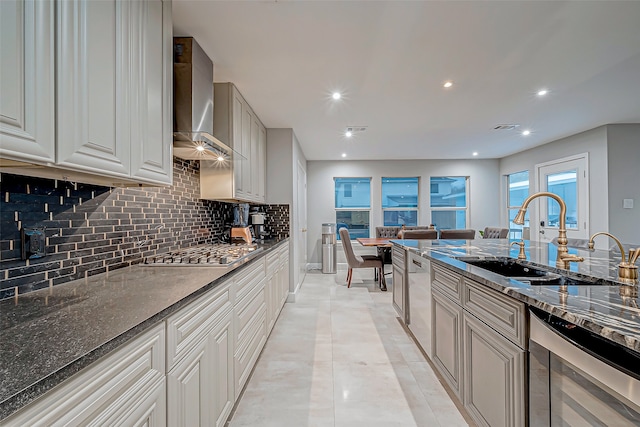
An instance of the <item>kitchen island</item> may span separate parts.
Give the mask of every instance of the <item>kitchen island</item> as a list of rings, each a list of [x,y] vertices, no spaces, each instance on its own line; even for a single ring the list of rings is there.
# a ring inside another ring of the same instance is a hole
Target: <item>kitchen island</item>
[[[147,266],[143,264],[120,269],[0,301],[0,421],[36,399],[108,356],[153,328],[159,328],[164,333],[164,322],[219,288],[229,286],[230,304],[237,304],[242,297],[256,307],[256,311],[265,311],[265,301],[274,305],[266,310],[276,317],[288,291],[288,239],[260,244],[261,250],[230,267],[194,266]],[[276,270],[281,271],[279,287],[269,294],[269,280]],[[255,282],[241,289],[240,281],[255,269]],[[264,329],[265,341],[268,334],[266,320],[261,320],[257,316],[256,327]],[[240,317],[250,309],[243,307]]]
[[[405,265],[405,273],[396,276],[406,278],[393,285],[405,288],[396,294],[404,297],[404,304],[396,308],[446,384],[478,425],[498,426],[543,425],[557,425],[565,421],[566,409],[555,410],[565,392],[574,395],[568,404],[569,421],[596,419],[590,412],[594,407],[623,408],[618,412],[610,411],[609,415],[597,415],[623,420],[620,425],[633,425],[640,420],[640,378],[636,364],[640,357],[640,330],[637,287],[617,282],[617,265],[621,258],[608,252],[570,249],[570,253],[584,258],[584,262],[572,263],[570,271],[555,268],[556,248],[552,245],[526,242],[527,259],[514,262],[518,255],[518,248],[513,248],[508,240],[489,240],[463,241],[425,240],[394,240],[394,281],[396,264]],[[564,374],[550,376],[549,368],[537,365],[537,360],[550,361],[548,348],[569,355],[556,342],[562,330],[583,340],[570,361],[594,360],[585,365],[597,383],[610,384],[610,377],[615,377],[621,394],[614,393],[614,397],[585,400],[595,390],[595,396],[607,395],[598,387],[584,381],[567,392],[565,384],[573,383],[574,372],[563,382]],[[559,384],[554,398],[549,398],[550,385]],[[550,338],[554,346],[542,347],[538,343],[548,343]],[[594,358],[585,356],[591,350],[595,351]],[[607,366],[613,361],[620,371]],[[491,268],[504,274],[497,274],[485,268]],[[586,386],[587,392],[574,392]],[[620,356],[626,362],[618,364]],[[546,350],[547,356],[538,356]],[[546,322],[553,327],[541,326]]]

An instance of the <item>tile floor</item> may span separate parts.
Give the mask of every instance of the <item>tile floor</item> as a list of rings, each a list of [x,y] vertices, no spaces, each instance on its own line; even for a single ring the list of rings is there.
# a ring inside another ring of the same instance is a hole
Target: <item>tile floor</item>
[[[313,270],[307,274],[295,303],[286,304],[274,328],[230,423],[231,427],[252,426],[300,427],[305,426],[366,427],[415,426],[467,426],[466,422],[437,379],[430,366],[398,321],[391,303],[391,276],[387,274],[389,291],[381,293],[373,280],[373,270],[355,270],[351,288],[347,289],[345,283],[346,271],[329,276]]]

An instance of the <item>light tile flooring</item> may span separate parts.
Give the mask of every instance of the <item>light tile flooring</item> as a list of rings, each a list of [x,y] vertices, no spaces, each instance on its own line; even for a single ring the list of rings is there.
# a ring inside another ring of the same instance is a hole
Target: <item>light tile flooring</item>
[[[252,426],[333,426],[337,427],[414,426],[467,426],[466,422],[439,382],[428,363],[398,321],[391,303],[391,276],[387,274],[389,291],[381,293],[373,279],[373,270],[355,270],[351,288],[347,289],[345,283],[346,271],[329,276],[314,270],[307,274],[295,303],[286,304],[274,328],[230,423],[231,427]]]

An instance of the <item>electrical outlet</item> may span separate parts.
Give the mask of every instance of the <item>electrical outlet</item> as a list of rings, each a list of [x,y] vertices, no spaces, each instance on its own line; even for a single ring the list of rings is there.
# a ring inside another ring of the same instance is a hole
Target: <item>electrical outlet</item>
[[[623,199],[623,208],[626,209],[633,209],[634,205],[634,199]]]
[[[23,227],[21,230],[21,256],[23,260],[41,258],[46,256],[46,250],[45,227],[41,227],[37,228],[33,227]]]

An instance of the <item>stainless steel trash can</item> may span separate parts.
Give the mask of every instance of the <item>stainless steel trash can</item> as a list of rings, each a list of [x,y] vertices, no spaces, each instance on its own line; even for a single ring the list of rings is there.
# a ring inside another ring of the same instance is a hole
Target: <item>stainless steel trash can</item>
[[[322,223],[322,273],[327,273],[329,274],[336,273],[337,268],[336,245],[336,223]]]

